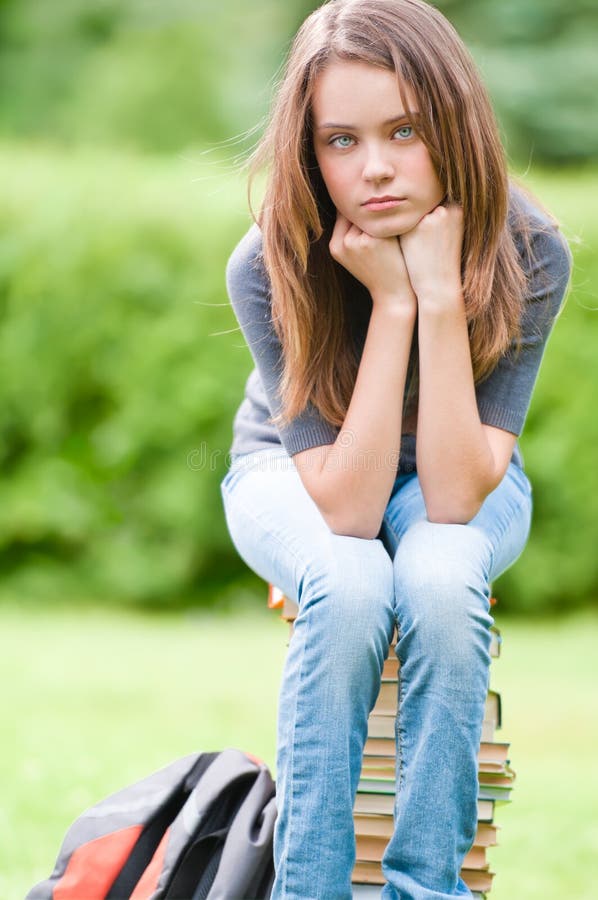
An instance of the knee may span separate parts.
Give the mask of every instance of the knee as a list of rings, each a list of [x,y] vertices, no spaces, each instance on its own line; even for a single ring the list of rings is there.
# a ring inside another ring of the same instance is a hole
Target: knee
[[[316,557],[308,561],[299,584],[300,609],[305,610],[318,605],[318,615],[329,617],[334,624],[334,633],[355,642],[377,626],[382,624],[391,631],[394,623],[394,587],[393,562],[380,540],[370,540],[334,534],[329,532]]]
[[[494,620],[489,614],[489,592],[490,548],[486,537],[481,531],[466,525],[441,524],[421,521],[411,527],[404,535],[397,549],[393,562],[393,569],[397,622],[400,633],[415,629],[425,635],[428,645],[435,643],[445,651],[451,648],[458,652],[469,643],[472,629],[487,630]]]

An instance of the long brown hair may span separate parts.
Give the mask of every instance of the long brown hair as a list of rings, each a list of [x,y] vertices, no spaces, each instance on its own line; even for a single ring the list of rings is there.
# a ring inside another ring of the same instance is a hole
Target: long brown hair
[[[462,277],[474,378],[476,383],[489,373],[512,342],[517,340],[526,280],[514,239],[515,232],[526,242],[526,221],[509,221],[509,181],[506,162],[491,104],[473,61],[454,28],[439,11],[421,0],[328,0],[305,20],[295,38],[279,82],[268,126],[250,161],[249,191],[256,172],[268,166],[265,196],[257,219],[262,231],[264,264],[270,280],[273,323],[282,346],[284,360],[280,389],[282,412],[274,421],[280,424],[301,413],[309,400],[332,425],[342,425],[353,391],[361,353],[354,323],[372,307],[368,291],[331,257],[328,246],[335,220],[335,211],[316,162],[313,146],[311,106],[315,80],[327,65],[338,60],[359,60],[397,72],[404,108],[409,115],[405,86],[411,89],[421,115],[412,123],[427,147],[448,201],[462,204],[465,223],[462,258]],[[416,364],[409,371],[406,406],[415,401],[418,381]],[[413,359],[417,360],[417,343],[414,336]]]

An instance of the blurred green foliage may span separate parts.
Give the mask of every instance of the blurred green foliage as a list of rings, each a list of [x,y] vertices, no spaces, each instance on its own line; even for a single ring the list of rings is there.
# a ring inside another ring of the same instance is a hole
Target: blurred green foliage
[[[282,57],[287,36],[294,23],[292,9],[273,0],[262,0],[254,6],[233,0],[217,5],[208,0],[126,0],[53,0],[49,5],[30,0],[1,0],[0,5],[0,131],[7,137],[50,138],[67,143],[115,144],[153,152],[170,152],[191,146],[230,139],[256,126],[268,107],[270,81]]]
[[[247,218],[241,198],[220,175],[195,163],[149,162],[97,154],[70,159],[55,153],[19,151],[0,153],[2,169],[12,174],[0,204],[0,301],[2,313],[0,344],[4,375],[0,383],[1,480],[0,485],[0,530],[2,589],[7,596],[58,596],[67,591],[152,603],[206,588],[211,577],[222,578],[230,551],[220,507],[218,479],[223,473],[230,432],[230,411],[239,394],[239,355],[227,337],[212,333],[231,326],[223,285],[223,270],[233,237]]]
[[[573,274],[570,292],[550,337],[520,444],[533,489],[534,512],[531,537],[520,560],[495,583],[504,611],[543,613],[563,611],[575,606],[598,603],[598,558],[594,549],[598,541],[598,467],[595,462],[598,443],[598,419],[595,414],[595,398],[598,387],[598,258],[595,251],[598,240],[598,224],[592,210],[592,198],[598,190],[598,172],[588,170],[575,173],[536,175],[527,182],[540,199],[557,215],[574,255]]]
[[[594,0],[502,0],[441,0],[436,4],[457,28],[478,63],[495,105],[510,158],[527,161],[570,164],[598,158],[598,118],[595,114],[595,100],[598,89],[598,6]]]
[[[206,602],[234,594],[236,582],[265,600],[265,585],[248,573],[227,536],[219,489],[231,440],[231,425],[252,361],[224,292],[224,268],[228,254],[248,224],[242,180],[198,157],[187,162],[82,152],[71,158],[54,150],[26,151],[22,147],[0,150],[1,169],[11,173],[0,202],[0,308],[2,312],[0,347],[5,372],[0,384],[0,573],[3,597],[58,599],[67,596],[156,606]],[[522,442],[526,465],[534,486],[535,518],[531,540],[520,562],[495,585],[504,610],[556,609],[594,602],[598,596],[598,561],[595,551],[598,515],[597,420],[592,406],[597,382],[596,348],[598,263],[590,248],[598,233],[590,198],[596,195],[597,173],[541,181],[539,195],[559,212],[570,236],[577,232],[575,286],[552,335]]]
[[[267,111],[272,81],[293,33],[304,16],[319,4],[302,0],[261,0],[249,5],[236,0],[215,4],[207,0],[56,0],[46,5],[35,0],[3,0],[0,4],[0,132],[10,137],[51,137],[68,143],[89,142],[125,145],[152,152],[167,152],[232,138],[253,129]],[[456,26],[477,59],[494,100],[512,160],[569,163],[598,158],[598,118],[595,114],[595,98],[598,93],[598,6],[594,0],[465,0],[438,0],[437,5]]]

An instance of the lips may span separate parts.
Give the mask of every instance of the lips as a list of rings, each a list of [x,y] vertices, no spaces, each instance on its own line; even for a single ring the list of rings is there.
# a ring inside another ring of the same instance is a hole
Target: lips
[[[374,196],[365,201],[362,205],[367,205],[380,203],[392,201],[401,201],[406,199],[406,198],[389,195],[385,195],[383,196]]]
[[[370,198],[362,204],[365,209],[372,212],[379,212],[387,210],[395,210],[401,203],[405,202],[405,198],[389,195],[384,195],[382,196],[375,196]]]

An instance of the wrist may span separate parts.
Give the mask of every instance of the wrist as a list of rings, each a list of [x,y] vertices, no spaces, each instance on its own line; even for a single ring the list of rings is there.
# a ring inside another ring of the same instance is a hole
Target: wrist
[[[376,312],[394,318],[404,318],[409,319],[414,318],[417,314],[417,297],[413,292],[395,293],[371,292],[373,307],[372,313]]]
[[[419,312],[425,314],[459,313],[465,310],[464,296],[463,291],[461,286],[455,287],[448,287],[444,286],[435,290],[431,290],[427,289],[417,293],[417,301]]]

